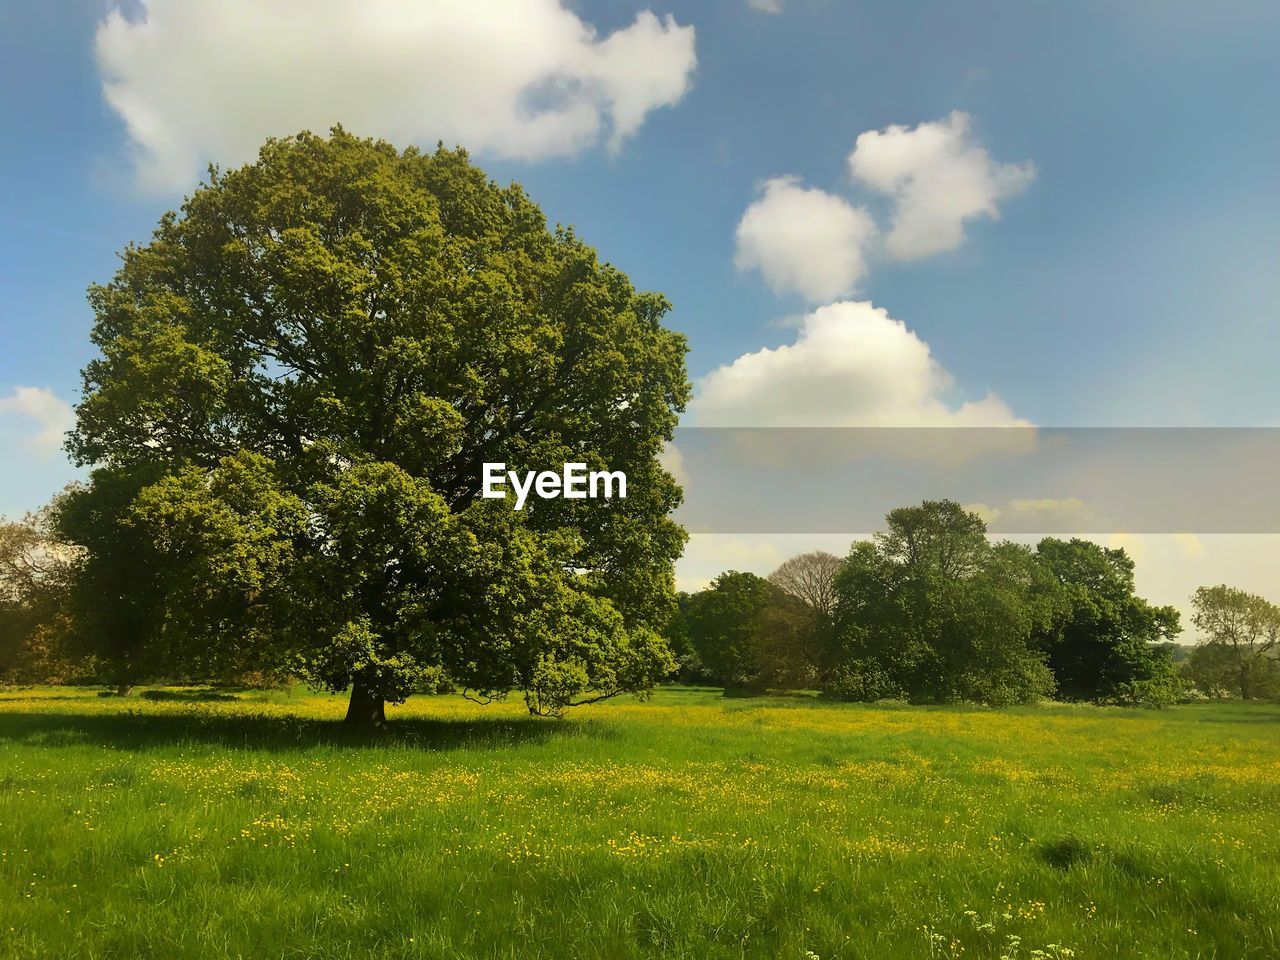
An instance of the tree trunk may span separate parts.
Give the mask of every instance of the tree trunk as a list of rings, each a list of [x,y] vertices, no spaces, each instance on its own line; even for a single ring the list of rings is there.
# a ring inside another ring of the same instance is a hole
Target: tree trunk
[[[133,689],[133,684],[129,682],[119,682],[116,687],[115,696],[124,697],[130,695]]]
[[[384,726],[385,722],[384,700],[382,696],[374,694],[362,679],[356,678],[353,683],[347,712],[345,718],[345,724],[355,727],[371,728]]]

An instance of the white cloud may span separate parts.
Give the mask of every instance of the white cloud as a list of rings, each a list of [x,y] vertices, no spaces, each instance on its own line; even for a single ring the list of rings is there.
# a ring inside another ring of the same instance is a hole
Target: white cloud
[[[658,455],[658,462],[675,480],[683,488],[687,488],[691,482],[687,472],[683,455],[676,443],[672,441],[667,441]]]
[[[932,356],[927,344],[900,322],[868,302],[843,301],[820,307],[805,316],[794,343],[746,354],[702,377],[684,425],[733,427],[800,426],[812,427],[1030,426],[1019,418],[993,393],[980,400],[953,405],[943,396],[954,384],[950,375]]]
[[[746,0],[748,6],[752,9],[761,12],[772,14],[779,14],[782,10],[781,0]]]
[[[75,422],[72,407],[48,389],[25,386],[16,386],[8,397],[0,397],[0,419],[16,415],[34,424],[36,432],[26,434],[22,440],[29,451],[42,458],[51,458],[62,446],[65,433]]]
[[[997,163],[972,136],[969,115],[956,110],[942,121],[923,123],[914,128],[893,125],[884,130],[860,133],[847,163],[854,178],[893,199],[892,225],[885,242],[888,253],[899,260],[918,259],[957,248],[963,242],[965,222],[975,218],[999,218],[998,202],[1024,190],[1036,176],[1033,163]]]
[[[604,140],[614,150],[640,127],[650,110],[678,102],[690,86],[696,61],[693,28],[643,10],[632,24],[603,38],[560,0],[447,0],[409,4],[396,0],[222,0],[216,3],[191,3],[186,0],[142,0],[142,14],[131,19],[114,8],[98,26],[96,48],[106,102],[122,117],[133,145],[138,179],[151,189],[176,190],[187,187],[205,162],[236,163],[251,159],[264,138],[343,124],[356,133],[430,144],[440,139],[504,157],[534,159],[575,154]]]
[[[747,208],[737,226],[735,263],[740,270],[758,269],[774,292],[797,292],[814,302],[850,294],[866,271],[864,252],[875,237],[875,224],[866,210],[821,190],[803,187],[796,177],[771,178],[762,184],[760,197]]]
[[[998,519],[1002,512],[1000,508],[991,506],[985,503],[979,502],[963,504],[963,509],[967,512],[977,515],[988,526]]]
[[[1058,531],[1072,528],[1093,529],[1099,521],[1089,505],[1077,497],[1060,498],[1035,498],[1011,499],[1002,506],[996,507],[982,503],[966,504],[965,509],[978,515],[994,532],[1035,530],[1046,531]]]

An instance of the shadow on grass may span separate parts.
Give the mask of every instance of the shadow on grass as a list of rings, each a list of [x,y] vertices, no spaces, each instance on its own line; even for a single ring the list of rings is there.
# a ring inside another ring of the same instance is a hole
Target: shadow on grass
[[[840,702],[822,700],[817,690],[803,689],[794,690],[769,688],[765,689],[740,687],[726,687],[724,688],[707,688],[712,691],[721,690],[722,699],[752,700],[761,702],[772,701],[782,702],[791,701],[798,701],[815,704],[820,703]]]
[[[147,700],[160,701],[193,702],[233,702],[240,699],[237,695],[223,691],[212,689],[182,689],[178,690],[156,689],[150,689],[142,692],[139,697]]]
[[[69,711],[0,714],[0,743],[55,747],[98,746],[122,750],[145,750],[180,745],[207,745],[256,750],[295,750],[321,746],[343,748],[395,747],[433,751],[463,749],[494,750],[572,738],[608,739],[617,733],[607,726],[593,721],[553,720],[532,717],[452,720],[415,717],[390,720],[384,728],[365,730],[349,728],[340,721],[251,712],[226,713],[194,709],[160,715],[132,712],[105,714]]]
[[[1242,703],[1238,701],[1220,702],[1209,701],[1205,703],[1174,707],[1173,711],[1181,712],[1185,716],[1200,722],[1234,724],[1267,724],[1280,723],[1280,703],[1253,701]]]

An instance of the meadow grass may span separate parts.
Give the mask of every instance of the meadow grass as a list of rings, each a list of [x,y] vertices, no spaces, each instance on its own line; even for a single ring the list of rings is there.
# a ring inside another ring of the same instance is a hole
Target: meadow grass
[[[796,958],[1280,958],[1280,707],[1206,704],[1154,711],[1059,706],[1006,710],[843,705],[802,697],[727,699],[712,690],[666,689],[648,703],[623,700],[580,709],[563,721],[529,718],[517,702],[480,707],[456,697],[421,697],[393,710],[389,730],[358,737],[340,729],[343,699],[304,692],[143,691],[127,699],[100,697],[95,690],[40,688],[0,693],[0,956],[28,958]]]

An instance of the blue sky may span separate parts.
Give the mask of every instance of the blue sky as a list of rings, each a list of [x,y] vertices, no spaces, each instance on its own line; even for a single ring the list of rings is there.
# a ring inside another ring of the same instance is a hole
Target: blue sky
[[[663,30],[692,30],[696,68],[669,104],[651,105],[615,151],[609,148],[608,124],[557,156],[511,145],[500,125],[482,129],[477,159],[498,180],[519,179],[552,219],[571,224],[640,286],[665,291],[677,306],[670,322],[689,335],[694,378],[804,336],[804,314],[833,299],[871,301],[908,329],[939,371],[920,396],[953,412],[992,393],[1012,416],[1050,425],[1247,425],[1280,423],[1280,108],[1280,6],[1272,2],[982,2],[963,4],[778,0],[776,13],[756,9],[745,0],[665,3],[581,2],[564,10],[603,40],[651,8]],[[118,248],[147,236],[158,215],[182,201],[173,172],[159,185],[132,162],[137,136],[104,97],[104,71],[124,69],[95,55],[95,34],[114,5],[70,0],[59,4],[6,3],[0,13],[0,119],[7,134],[0,160],[0,451],[7,468],[0,486],[0,514],[34,508],[75,473],[60,455],[40,452],[38,403],[13,391],[36,387],[74,404],[80,367],[91,354],[85,287],[111,277]],[[955,110],[969,115],[967,142],[997,165],[1034,164],[1034,179],[997,203],[998,216],[965,219],[962,242],[928,257],[900,260],[872,242],[858,281],[837,298],[772,290],[759,269],[735,266],[735,230],[767,179],[785,176],[867,214],[882,238],[891,230],[895,199],[851,177],[848,157],[861,133],[943,123]],[[473,128],[440,113],[457,92],[437,77],[396,96],[405,125],[380,112],[368,123],[335,105],[330,119],[360,133],[391,122],[426,144]],[[204,129],[231,129],[240,106],[285,135],[313,122],[322,106],[259,105],[244,101],[191,107],[223,111]],[[172,61],[145,49],[125,66],[134,92],[164,88],[175,70],[202,91],[199,56]],[[196,25],[177,44],[217,36],[208,86],[217,90],[217,63],[253,66],[232,19]],[[175,23],[181,3],[126,4],[122,36],[147,21]],[[197,160],[241,161],[230,131],[225,154],[215,133],[190,148]],[[324,63],[306,58],[305,40],[288,30],[279,39],[320,82]],[[646,80],[679,81],[646,54],[638,62]],[[621,90],[634,80],[625,65],[599,68]],[[467,35],[480,55],[489,40],[480,28]],[[325,0],[330,17],[342,15],[344,0]],[[195,20],[213,5],[187,5]]]

